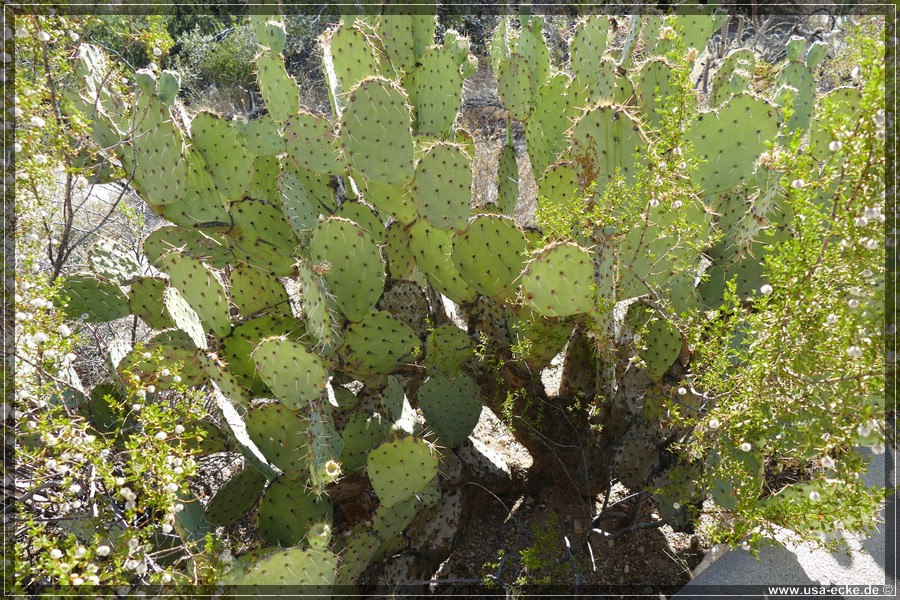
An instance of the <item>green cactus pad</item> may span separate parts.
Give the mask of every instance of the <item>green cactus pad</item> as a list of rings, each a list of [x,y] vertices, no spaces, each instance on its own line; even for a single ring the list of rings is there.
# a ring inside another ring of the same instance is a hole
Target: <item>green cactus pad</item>
[[[661,110],[665,108],[664,100],[671,97],[676,93],[673,68],[669,62],[661,58],[655,58],[644,63],[637,75],[635,85],[639,105],[643,114],[654,128],[660,128],[662,121]],[[694,95],[688,94],[686,100],[688,104],[686,108],[689,112],[695,111],[696,99]]]
[[[192,309],[190,305],[176,288],[170,287],[163,292],[163,303],[174,325],[188,335],[197,348],[204,350],[208,347],[203,326],[197,313]]]
[[[648,371],[653,380],[659,380],[669,369],[681,353],[682,347],[682,338],[679,330],[642,302],[635,302],[629,309],[627,319],[632,331],[643,331],[643,336],[638,345],[639,356],[646,362]]]
[[[398,85],[384,78],[370,77],[363,80],[350,91],[346,107],[341,119],[340,130],[340,143],[351,168],[351,174],[376,183],[403,185],[412,180],[415,174],[413,140],[411,130],[411,112],[405,95]]]
[[[289,479],[285,477],[281,477],[269,485],[260,502],[257,519],[260,535],[267,545],[294,546],[300,544],[313,524],[322,521],[331,521],[333,510],[327,499],[318,498],[306,489],[306,482]]]
[[[186,425],[185,428],[184,441],[174,441],[171,443],[183,443],[185,448],[196,455],[201,456],[231,451],[233,449],[229,447],[229,442],[226,435],[213,423],[204,419],[200,419]]]
[[[286,477],[296,479],[301,478],[305,480],[308,473],[307,450],[306,446],[308,439],[306,433],[307,421],[283,405],[274,403],[254,407],[246,416],[245,420],[248,434],[254,443],[266,458],[283,472]]]
[[[690,174],[692,182],[710,194],[731,189],[752,176],[757,157],[766,150],[766,142],[774,139],[778,131],[779,115],[775,107],[763,100],[746,92],[732,97],[716,112],[701,113],[685,136],[693,145],[703,163]]]
[[[532,105],[530,70],[527,60],[523,56],[513,53],[505,60],[501,61],[497,71],[498,91],[503,101],[504,106],[512,117],[522,121],[526,121],[531,113]]]
[[[212,175],[199,152],[189,147],[186,154],[187,170],[184,193],[180,197],[180,201],[162,205],[156,212],[173,223],[186,227],[203,227],[209,223],[219,223],[228,222],[228,215],[225,206],[225,199],[218,190]]]
[[[826,126],[825,115],[829,113],[842,117],[860,114],[859,108],[862,100],[862,93],[858,88],[842,87],[833,90],[822,96],[817,103],[815,113],[809,128],[809,152],[817,160],[823,160],[832,154],[829,148],[829,144],[836,139],[833,127]]]
[[[695,245],[702,240],[708,239],[711,233],[711,216],[700,202],[686,197],[679,208],[661,204],[656,207],[649,207],[642,217],[625,235],[618,247],[619,276],[617,298],[626,298],[639,296],[649,293],[648,284],[652,290],[663,290],[678,271],[683,271],[697,262],[700,254]],[[692,227],[679,233],[678,225],[684,220]]]
[[[263,311],[273,311],[285,313],[290,313],[290,308],[288,296],[283,284],[271,274],[244,264],[238,264],[232,271],[230,277],[230,290],[233,301],[242,315],[250,316]]]
[[[429,373],[434,373],[446,375],[452,375],[461,371],[463,367],[474,355],[475,348],[467,333],[453,324],[445,324],[434,329],[428,335],[426,343],[426,350],[424,363]]]
[[[715,31],[723,26],[729,16],[722,14],[709,15],[701,14],[680,14],[666,17],[652,16],[648,19],[662,21],[662,25],[670,25],[675,31],[675,36],[669,37],[656,37],[654,45],[653,41],[648,42],[656,55],[663,55],[675,49],[676,45],[675,37],[680,38],[677,43],[687,49],[693,48],[702,53],[706,48],[709,40]]]
[[[139,183],[142,199],[154,206],[162,206],[178,202],[184,197],[190,170],[190,164],[185,154],[185,142],[183,134],[177,127],[168,107],[160,102],[150,102],[145,115],[137,124],[133,140],[134,176]]]
[[[157,96],[162,103],[166,105],[170,105],[176,97],[180,88],[180,77],[178,73],[170,70],[164,70],[159,77],[156,88]]]
[[[303,235],[316,225],[320,214],[321,206],[318,201],[302,179],[296,174],[289,172],[284,172],[277,179],[278,190],[283,211],[295,233],[299,236]]]
[[[120,243],[115,240],[109,238],[100,240],[91,247],[88,255],[91,266],[93,272],[115,284],[122,285],[141,275],[142,269],[135,257],[127,253],[126,249],[122,247]]]
[[[374,50],[362,29],[350,21],[341,23],[334,30],[326,32],[322,46],[325,71],[332,97],[332,101],[336,108],[335,113],[340,114],[347,103],[344,95],[362,80],[379,72],[379,64]]]
[[[290,223],[279,206],[249,199],[232,204],[230,212],[234,225],[228,235],[228,242],[238,260],[262,268],[276,276],[288,276],[293,269],[294,263],[292,256],[299,242]]]
[[[387,58],[395,73],[409,73],[415,65],[416,58],[415,49],[415,36],[414,19],[429,18],[426,16],[418,17],[411,15],[403,15],[393,14],[382,17],[379,22],[380,38]],[[432,39],[426,45],[431,45]]]
[[[367,471],[373,487],[382,506],[389,507],[409,498],[427,486],[437,473],[438,457],[432,447],[422,439],[408,437],[383,444],[370,452],[367,461]]]
[[[310,405],[309,416],[309,424],[306,431],[309,439],[308,443],[309,483],[314,494],[319,498],[325,491],[325,486],[335,481],[340,474],[340,469],[336,468],[344,446],[344,441],[337,431],[332,417],[330,404],[323,402]]]
[[[121,360],[116,368],[116,373],[120,380],[124,380],[126,370],[138,376],[143,381],[153,381],[159,390],[170,389],[174,383],[168,378],[157,378],[159,367],[158,362],[151,358],[145,358],[144,353],[157,354],[164,357],[168,364],[180,364],[180,373],[183,385],[190,386],[198,385],[206,381],[207,377],[205,371],[198,358],[196,347],[185,332],[178,330],[171,330],[158,333],[146,342],[141,350],[133,349]]]
[[[387,421],[378,413],[370,414],[363,411],[355,411],[350,417],[341,434],[345,442],[340,458],[343,470],[347,473],[361,470],[365,467],[368,454],[372,449],[390,437],[391,431],[391,423]]]
[[[326,300],[326,285],[314,267],[305,260],[297,262],[297,280],[300,286],[300,300],[307,331],[316,342],[316,349],[326,355],[330,354],[340,342],[335,318]]]
[[[253,170],[246,144],[229,121],[210,112],[200,112],[191,123],[191,140],[194,147],[200,152],[212,176],[218,190],[228,201],[237,201],[244,197],[250,186],[253,176]]]
[[[712,81],[712,90],[710,96],[710,108],[716,108],[720,106],[733,95],[741,93],[748,89],[756,68],[756,58],[754,52],[746,47],[729,52],[720,65]]]
[[[512,313],[508,320],[508,328],[512,335],[513,343],[520,344],[523,349],[523,357],[530,369],[535,372],[539,372],[548,366],[552,360],[562,351],[573,330],[572,324],[563,320],[539,316],[525,306]]]
[[[534,173],[538,176],[548,168],[568,146],[566,133],[577,114],[574,103],[575,98],[569,89],[570,82],[565,74],[556,74],[549,79],[546,84],[538,90],[535,100],[535,109],[525,125],[525,131],[528,153]]]
[[[790,135],[796,130],[805,131],[809,124],[813,109],[816,92],[816,83],[812,72],[802,63],[791,62],[783,66],[776,76],[774,92],[772,98],[773,103],[779,106],[791,105],[792,112],[787,122],[786,132]]]
[[[387,262],[388,270],[392,279],[406,279],[410,277],[415,267],[415,258],[410,249],[410,236],[406,228],[399,222],[393,222],[386,228],[386,238],[384,252]]]
[[[284,336],[265,338],[257,345],[252,354],[259,375],[280,401],[289,408],[297,410],[303,409],[324,392],[328,374],[322,359],[308,350],[301,344]]]
[[[396,432],[402,432],[408,435],[417,435],[421,433],[423,421],[419,415],[412,407],[401,383],[394,376],[388,376],[387,384],[382,391],[380,405],[386,416],[393,422],[392,429]]]
[[[280,19],[273,16],[259,15],[251,15],[250,18],[254,36],[258,44],[275,53],[282,52],[286,44],[286,33],[284,24]]]
[[[212,524],[218,526],[225,526],[236,522],[253,507],[262,495],[267,480],[265,476],[253,467],[246,467],[237,473],[222,486],[210,501],[206,508],[206,518]]]
[[[411,328],[385,311],[376,311],[369,314],[358,322],[352,324],[345,330],[341,353],[344,358],[345,369],[352,373],[362,376],[389,372],[401,363],[411,359],[415,354],[419,346],[419,340]]]
[[[277,124],[283,124],[290,117],[298,113],[300,105],[300,92],[296,82],[286,71],[283,56],[270,51],[264,51],[257,59],[256,64],[259,87],[270,116]]]
[[[418,61],[415,69],[404,81],[404,87],[408,91],[410,102],[414,108],[414,124],[417,132],[439,136],[444,136],[449,134],[459,109],[462,97],[463,75],[460,69],[460,61],[442,45],[425,49],[425,53]]]
[[[287,151],[285,140],[281,135],[280,126],[268,115],[264,115],[256,119],[246,122],[236,122],[231,123],[243,137],[248,153],[253,156],[277,156]]]
[[[598,72],[598,62],[605,52],[609,30],[609,18],[604,15],[591,15],[580,20],[576,26],[569,48],[571,70],[575,78],[587,81]]]
[[[339,174],[342,170],[337,140],[332,124],[323,117],[302,111],[293,116],[286,122],[283,135],[286,141],[286,149],[289,157],[302,167],[317,173],[330,174]]]
[[[341,563],[338,569],[335,585],[340,586],[354,586],[373,558],[381,542],[375,534],[362,525],[356,525],[351,530],[351,534],[345,538],[345,543],[340,552]]]
[[[512,216],[518,203],[519,193],[519,171],[514,148],[511,143],[506,143],[501,150],[498,163],[497,186],[497,209],[502,215]]]
[[[522,292],[526,305],[530,306],[539,314],[552,317],[563,317],[588,312],[593,306],[591,287],[593,280],[593,265],[589,252],[573,243],[558,243],[546,247],[533,259],[527,264],[522,276]]]
[[[223,268],[230,263],[232,255],[230,249],[224,244],[224,238],[212,229],[206,231],[176,226],[164,226],[155,230],[144,238],[143,245],[143,252],[153,266],[159,268],[161,264],[160,258],[169,252],[175,250],[200,260],[212,267],[218,269]]]
[[[54,303],[58,306],[62,305],[63,312],[69,317],[75,319],[83,317],[86,322],[96,323],[111,321],[128,315],[130,310],[128,298],[117,285],[90,275],[68,275],[62,282],[59,296],[54,298]]]
[[[267,388],[256,372],[256,366],[251,356],[252,351],[262,339],[275,335],[285,335],[299,340],[306,332],[305,324],[291,317],[276,315],[264,315],[247,321],[235,327],[231,334],[223,339],[222,356],[228,366],[230,371],[238,377],[239,381],[253,393],[259,395],[268,392]]]
[[[226,293],[222,284],[214,272],[201,261],[183,253],[172,251],[159,258],[160,268],[170,276],[170,286],[176,288],[199,317],[207,331],[221,337],[227,335],[231,329],[230,309]]]
[[[223,361],[215,353],[210,353],[205,356],[198,357],[199,361],[204,365],[206,373],[211,382],[215,383],[224,398],[232,404],[240,407],[239,414],[247,411],[251,402],[246,389],[242,384],[238,377],[227,368]]]
[[[315,263],[327,265],[323,278],[341,310],[350,320],[357,321],[365,317],[376,304],[383,291],[385,280],[385,266],[378,246],[371,236],[362,227],[347,219],[332,217],[320,223],[314,230],[310,244],[310,259]]]
[[[470,220],[464,232],[455,236],[453,244],[453,261],[460,275],[478,292],[501,300],[515,295],[517,280],[522,271],[527,244],[524,233],[519,229],[511,218],[497,215],[477,215]]]
[[[249,196],[260,200],[274,204],[280,204],[281,198],[278,188],[278,177],[282,171],[278,157],[272,156],[256,156],[253,160],[253,175],[249,190]]]
[[[575,165],[571,162],[563,162],[552,165],[540,178],[538,186],[538,204],[542,207],[562,207],[571,206],[575,199],[581,196],[581,187]]]
[[[464,374],[453,378],[441,376],[430,376],[422,385],[418,393],[418,403],[428,423],[436,429],[440,443],[449,448],[457,448],[466,440],[477,424],[482,410],[481,398],[476,383]]]
[[[383,504],[376,509],[372,525],[374,531],[383,541],[381,551],[385,550],[387,546],[393,546],[392,550],[397,547],[393,545],[399,543],[405,547],[406,541],[401,534],[409,526],[419,511],[420,505],[414,496],[388,506]],[[388,557],[396,552],[388,550]],[[400,539],[395,541],[395,537]]]
[[[238,583],[242,586],[260,586],[257,593],[267,595],[273,594],[285,597],[296,596],[301,593],[305,596],[323,598],[330,597],[337,572],[338,558],[328,550],[307,550],[297,547],[278,551],[253,563],[244,576]]]
[[[572,146],[572,154],[580,168],[579,173],[582,180],[596,180],[602,187],[619,169],[627,182],[633,181],[636,170],[641,168],[642,162],[635,162],[634,156],[637,150],[645,146],[645,139],[637,121],[621,108],[609,105],[599,105],[586,111],[574,124],[571,132]]]
[[[163,294],[167,286],[167,282],[164,278],[145,277],[134,281],[131,285],[128,297],[129,301],[130,313],[142,319],[150,328],[158,330],[166,329],[174,326],[162,302]]]
[[[419,217],[410,189],[404,186],[376,183],[368,180],[365,184],[365,192],[364,197],[367,202],[372,205],[383,215],[389,215],[403,225],[409,225]]]
[[[384,244],[386,234],[384,225],[376,210],[370,205],[362,201],[347,201],[341,204],[334,216],[346,219],[352,221],[362,228],[365,232],[369,234],[378,245]]]
[[[437,228],[459,230],[465,227],[470,205],[472,180],[470,160],[463,148],[452,143],[440,142],[427,148],[416,166],[415,178],[413,186],[413,197],[418,212],[432,225]]]
[[[449,231],[432,227],[423,218],[413,224],[408,230],[410,237],[409,248],[415,258],[417,266],[427,277],[430,283],[440,292],[457,303],[473,300],[478,294],[460,275],[452,259],[453,243],[453,234]]]

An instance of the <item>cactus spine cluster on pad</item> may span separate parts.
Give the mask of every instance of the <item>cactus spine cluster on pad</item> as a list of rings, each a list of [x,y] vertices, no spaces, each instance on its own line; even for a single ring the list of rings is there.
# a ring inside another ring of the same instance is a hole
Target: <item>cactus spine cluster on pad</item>
[[[143,251],[156,273],[145,276],[109,242],[92,249],[93,273],[69,277],[63,285],[67,313],[96,323],[133,315],[161,331],[149,345],[185,366],[184,377],[191,386],[213,382],[237,413],[250,445],[266,460],[239,471],[208,504],[206,518],[213,524],[229,524],[257,505],[260,531],[267,544],[286,547],[254,557],[230,579],[243,584],[320,585],[351,583],[435,493],[439,453],[462,445],[477,423],[484,400],[468,368],[477,340],[455,325],[432,323],[430,315],[410,319],[402,301],[424,314],[441,295],[465,307],[488,303],[500,307],[500,326],[514,332],[528,366],[543,368],[579,326],[608,341],[623,323],[644,333],[637,352],[653,380],[660,380],[681,354],[682,337],[671,315],[720,302],[725,281],[737,275],[748,295],[765,276],[757,256],[763,218],[786,237],[791,216],[779,208],[779,174],[766,172],[758,159],[779,134],[809,128],[812,154],[822,157],[831,138],[817,123],[810,70],[821,57],[821,47],[792,44],[771,100],[748,92],[755,58],[745,50],[730,54],[714,76],[710,110],[697,112],[693,97],[684,103],[678,127],[701,161],[688,177],[695,194],[669,199],[641,198],[638,210],[616,207],[610,220],[553,240],[525,232],[513,217],[519,195],[520,168],[511,139],[499,155],[497,215],[472,206],[472,152],[455,123],[464,79],[476,68],[466,40],[450,30],[436,45],[434,16],[384,15],[376,18],[346,18],[321,41],[333,117],[311,114],[300,107],[300,91],[284,65],[285,28],[278,18],[255,17],[256,73],[268,114],[246,123],[203,111],[185,127],[171,112],[179,81],[172,73],[139,72],[132,143],[119,145],[119,159],[135,173],[134,187],[152,209],[172,222],[145,238]],[[528,157],[540,190],[539,209],[596,208],[619,186],[636,185],[648,167],[655,132],[674,118],[664,101],[678,86],[672,55],[681,49],[702,51],[721,20],[701,16],[634,19],[623,55],[609,55],[610,20],[600,16],[586,18],[575,28],[567,71],[551,68],[541,17],[502,18],[489,51],[508,118],[523,121]],[[338,477],[365,472],[380,506],[371,527],[358,524],[350,539],[334,543],[325,533],[336,517],[327,494]],[[96,88],[100,51],[85,45],[78,64],[86,85],[81,102],[94,105],[94,135],[106,147],[127,136]],[[856,91],[835,90],[828,100],[851,113],[860,102]],[[392,375],[412,365],[426,374],[409,392]],[[379,401],[368,402],[339,385],[357,379],[367,383]],[[142,359],[133,352],[117,359],[138,372]],[[794,116],[783,125],[780,104],[790,101]],[[632,66],[639,38],[646,56]]]

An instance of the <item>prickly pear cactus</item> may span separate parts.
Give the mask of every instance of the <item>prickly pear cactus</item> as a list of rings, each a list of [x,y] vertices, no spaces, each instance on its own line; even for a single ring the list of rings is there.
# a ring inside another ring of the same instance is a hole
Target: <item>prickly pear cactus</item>
[[[134,106],[121,111],[101,85],[102,51],[87,45],[79,51],[76,68],[85,86],[70,99],[89,113],[95,138],[134,175],[132,186],[153,211],[172,222],[148,235],[143,242],[149,273],[110,242],[99,242],[88,255],[92,271],[62,281],[65,312],[93,323],[132,315],[157,331],[143,349],[116,349],[114,387],[126,371],[149,380],[155,369],[145,350],[179,363],[183,384],[216,388],[232,408],[228,432],[211,429],[209,451],[238,446],[249,462],[205,507],[211,524],[230,524],[258,505],[258,529],[269,548],[246,555],[224,581],[249,585],[312,586],[326,596],[332,583],[353,584],[368,565],[409,544],[402,532],[444,493],[437,482],[439,453],[462,446],[478,421],[482,406],[519,389],[544,390],[533,372],[544,368],[567,343],[584,379],[617,411],[621,370],[663,389],[684,353],[678,315],[720,305],[726,285],[736,278],[741,297],[755,295],[766,280],[765,246],[793,235],[780,173],[767,168],[766,152],[793,132],[809,130],[809,155],[823,161],[839,143],[823,122],[823,113],[856,114],[860,90],[840,87],[816,102],[811,73],[826,49],[791,41],[771,99],[753,95],[754,55],[744,50],[729,54],[714,73],[709,109],[698,113],[696,93],[679,87],[723,19],[709,14],[634,17],[619,48],[608,16],[591,16],[577,23],[564,65],[552,66],[540,16],[503,17],[491,41],[490,58],[507,118],[507,135],[498,157],[498,206],[472,208],[474,139],[457,125],[464,81],[476,68],[467,40],[450,29],[437,44],[435,15],[394,15],[387,11],[378,16],[348,16],[320,39],[331,115],[301,110],[298,83],[288,74],[282,53],[288,42],[281,18],[255,15],[251,22],[259,49],[255,67],[266,114],[251,121],[203,111],[188,121],[179,117],[177,74],[139,71]],[[343,477],[361,478],[377,503],[364,520],[335,526],[339,505],[330,503]],[[565,225],[525,229],[515,213],[528,162],[539,187],[539,212],[557,216]],[[602,441],[614,457],[656,451],[651,422]],[[671,192],[655,173],[692,152]],[[472,359],[487,347],[501,359],[504,381]],[[638,486],[646,474],[632,458],[613,461]],[[90,402],[97,430],[115,430],[101,402]],[[656,142],[665,132],[684,144],[664,149]],[[524,128],[524,153],[512,134],[514,125]],[[674,108],[665,99],[678,93],[685,99]]]

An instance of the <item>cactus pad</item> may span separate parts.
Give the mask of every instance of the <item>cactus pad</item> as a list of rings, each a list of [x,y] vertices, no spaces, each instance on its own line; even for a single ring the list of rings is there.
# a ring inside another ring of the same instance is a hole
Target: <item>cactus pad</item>
[[[215,231],[206,231],[176,226],[164,226],[155,230],[146,237],[143,242],[143,252],[152,265],[159,268],[161,264],[160,260],[162,256],[173,250],[179,251],[202,261],[213,268],[223,268],[230,262],[231,254],[229,249],[224,243],[224,239]]]
[[[274,403],[254,407],[245,417],[248,435],[265,457],[288,477],[305,479],[308,471],[306,444],[308,440],[306,433],[307,421],[283,405]]]
[[[170,287],[163,292],[163,303],[174,325],[179,329],[187,333],[190,338],[197,348],[205,350],[207,347],[207,343],[203,327],[199,317],[176,288]]]
[[[424,220],[417,220],[408,230],[410,237],[409,248],[415,258],[417,266],[427,277],[430,283],[440,292],[455,302],[459,303],[475,299],[477,292],[465,282],[459,273],[452,259],[453,243],[453,234],[449,231],[432,227]]]
[[[412,358],[419,348],[419,341],[413,330],[408,326],[385,311],[374,311],[345,330],[342,348],[346,369],[350,372],[363,376],[368,374],[387,373],[403,362]]]
[[[457,145],[444,142],[439,142],[426,149],[416,166],[413,196],[417,210],[429,223],[438,228],[459,230],[465,227],[470,205],[472,180],[470,160],[463,148]]]
[[[206,508],[206,518],[212,524],[218,526],[229,525],[237,521],[254,506],[261,496],[267,480],[264,475],[254,468],[245,467],[225,483],[210,501]]]
[[[303,549],[296,547],[276,551],[272,554],[255,561],[238,583],[243,586],[260,586],[258,590],[259,595],[295,596],[300,594],[324,598],[331,595],[338,567],[338,558],[328,550]]]
[[[635,153],[639,148],[643,148],[646,142],[637,121],[623,109],[615,106],[601,104],[586,111],[574,124],[571,131],[572,153],[580,167],[579,175],[583,181],[595,180],[600,184],[605,184],[619,170],[628,182],[633,181],[636,169],[640,168],[640,163],[635,162]]]
[[[351,173],[374,182],[390,184],[404,184],[412,180],[415,174],[413,143],[411,128],[411,112],[406,97],[401,88],[389,80],[373,77],[364,79],[350,91],[346,107],[341,119],[340,132],[340,143],[351,166]]]
[[[360,470],[365,467],[368,454],[374,447],[382,443],[390,436],[392,424],[376,413],[372,414],[357,410],[351,415],[341,434],[345,442],[340,458],[341,465],[344,471],[348,473]]]
[[[436,429],[440,443],[448,448],[457,448],[466,440],[477,424],[481,413],[482,405],[477,386],[472,379],[464,375],[460,375],[454,378],[439,376],[430,376],[422,385],[418,393],[418,403],[428,423]]]
[[[588,312],[593,305],[593,296],[591,290],[593,279],[593,266],[589,252],[573,243],[557,243],[547,247],[526,265],[522,278],[522,293],[527,304],[540,314],[553,317],[568,316]]]
[[[690,174],[692,181],[710,194],[730,189],[751,177],[757,157],[766,150],[766,143],[777,135],[779,116],[776,107],[746,92],[732,97],[716,112],[700,113],[685,137],[692,142],[700,160],[706,161]]]
[[[337,144],[337,139],[330,122],[323,117],[305,112],[300,112],[289,119],[285,126],[284,134],[288,156],[300,166],[316,173],[331,174],[338,174],[341,170],[341,166]]]
[[[57,305],[61,304],[63,298],[67,299],[62,311],[71,318],[76,319],[82,316],[85,321],[93,323],[111,321],[128,315],[130,309],[128,299],[118,286],[113,283],[105,281],[91,275],[72,275],[65,278],[62,283],[59,296],[54,299]]]
[[[460,275],[475,289],[482,294],[500,299],[514,296],[516,281],[522,271],[527,243],[524,234],[511,218],[495,215],[479,215],[472,218],[464,232],[455,236],[453,248],[453,261]]]
[[[436,373],[450,375],[460,372],[466,362],[474,356],[474,347],[471,340],[465,331],[453,324],[446,324],[436,328],[429,333],[427,338],[424,364],[430,373]]]
[[[333,217],[322,222],[315,228],[310,244],[310,258],[314,263],[325,265],[325,271],[322,276],[342,312],[351,320],[357,321],[365,317],[376,304],[383,291],[385,280],[385,268],[379,247],[370,234],[357,224],[347,219]]]
[[[253,170],[246,144],[230,122],[219,116],[208,112],[201,112],[191,122],[191,138],[193,145],[202,155],[220,193],[230,201],[240,200],[247,192],[253,177]]]
[[[292,480],[285,477],[280,477],[269,485],[262,498],[258,511],[258,524],[261,537],[268,545],[293,546],[300,544],[313,524],[322,521],[332,521],[332,505],[326,500],[318,499],[306,489],[305,482]]]
[[[141,276],[142,268],[135,258],[127,253],[126,249],[122,248],[116,240],[110,239],[102,239],[92,246],[89,252],[89,259],[93,272],[118,285],[122,285],[136,277]]]
[[[285,276],[291,273],[294,263],[292,256],[296,248],[298,241],[290,224],[280,207],[263,202],[248,199],[233,204],[230,212],[234,225],[228,236],[229,244],[238,260],[264,269],[277,276]]]
[[[172,251],[160,258],[160,268],[170,276],[170,286],[176,288],[199,317],[207,331],[221,337],[227,335],[231,328],[230,311],[227,297],[223,286],[214,272],[201,261],[188,255]]]
[[[259,87],[270,116],[277,124],[283,124],[290,117],[298,113],[300,104],[300,93],[297,84],[286,71],[283,56],[268,50],[260,54],[256,63]]]
[[[167,282],[164,278],[145,277],[132,282],[129,293],[129,299],[130,313],[141,318],[150,328],[160,330],[174,326],[162,302],[164,292],[167,287]]]
[[[259,375],[280,401],[286,406],[296,410],[303,409],[324,392],[328,376],[326,368],[321,358],[309,351],[301,344],[284,336],[265,338],[257,345],[252,354]]]
[[[408,437],[383,444],[370,452],[367,461],[367,471],[375,492],[383,506],[389,507],[411,497],[427,486],[437,473],[438,459],[433,448],[422,439]]]
[[[238,264],[232,271],[230,277],[230,290],[232,298],[241,314],[248,317],[263,311],[273,311],[285,313],[290,313],[290,307],[288,297],[283,284],[271,274],[244,264]]]

